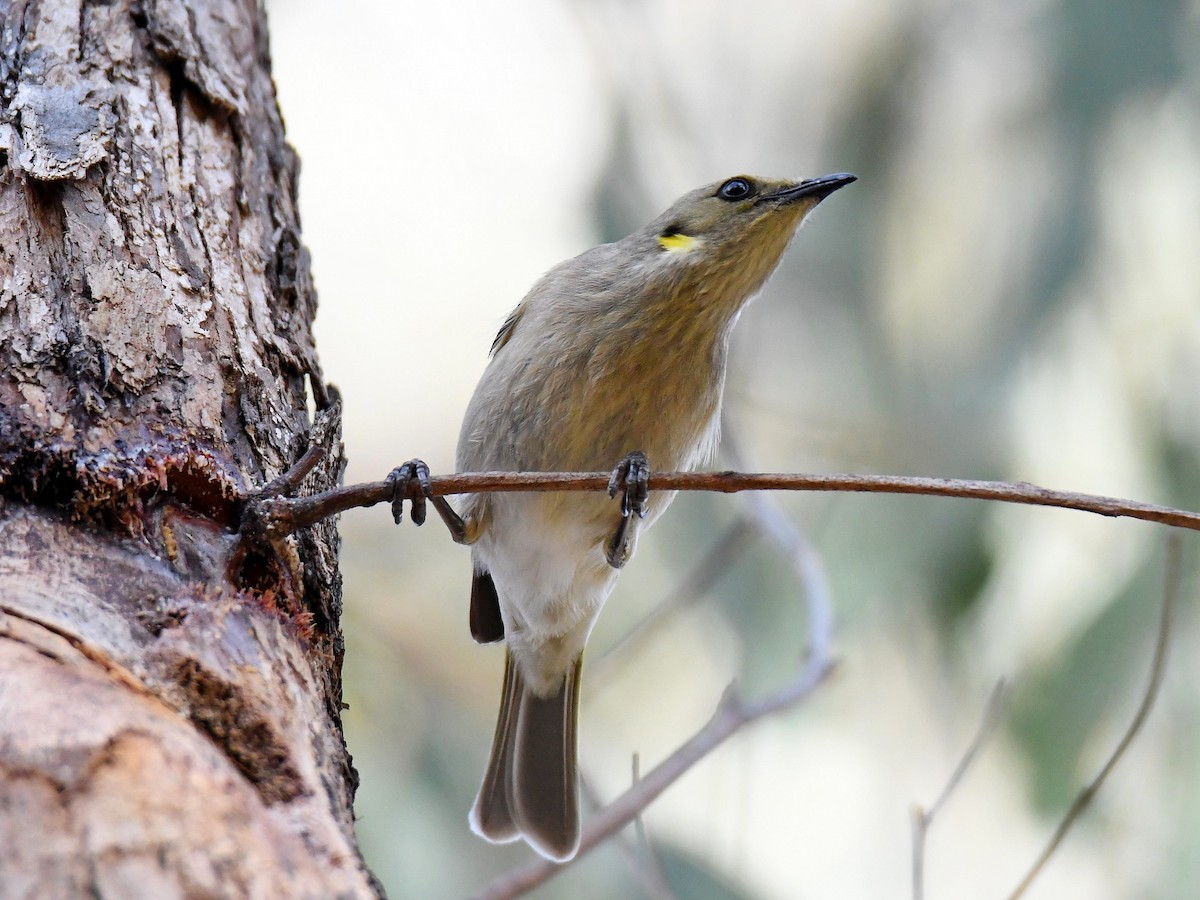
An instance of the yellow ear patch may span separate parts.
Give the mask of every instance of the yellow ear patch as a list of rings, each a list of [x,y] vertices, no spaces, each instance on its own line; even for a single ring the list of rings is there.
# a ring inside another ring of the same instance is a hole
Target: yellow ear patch
[[[661,247],[668,252],[681,253],[687,253],[699,247],[703,243],[700,239],[684,234],[673,233],[660,235],[657,239]]]

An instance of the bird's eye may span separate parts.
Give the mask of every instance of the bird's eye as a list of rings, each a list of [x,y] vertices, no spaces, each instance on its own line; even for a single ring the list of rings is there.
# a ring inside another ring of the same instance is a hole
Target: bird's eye
[[[751,182],[745,178],[735,177],[722,184],[716,195],[724,200],[733,201],[744,199],[753,195],[755,190]]]

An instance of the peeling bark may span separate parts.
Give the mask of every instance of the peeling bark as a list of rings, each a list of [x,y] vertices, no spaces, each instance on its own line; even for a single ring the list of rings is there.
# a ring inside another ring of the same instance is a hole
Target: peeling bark
[[[65,0],[0,0],[0,690],[0,897],[375,896],[380,892],[356,849],[351,805],[356,779],[342,740],[340,600],[336,529],[322,523],[277,546],[248,545],[235,534],[246,497],[286,469],[308,445],[310,402],[320,413],[332,451],[305,481],[305,492],[331,487],[341,480],[340,428],[316,360],[311,331],[316,301],[295,207],[297,162],[285,140],[271,82],[264,13],[250,0],[116,0],[107,4]]]

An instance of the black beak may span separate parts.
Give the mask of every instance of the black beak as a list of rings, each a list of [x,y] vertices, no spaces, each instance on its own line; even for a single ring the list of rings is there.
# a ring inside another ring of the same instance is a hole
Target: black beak
[[[786,204],[807,198],[815,198],[817,202],[821,201],[837,190],[857,180],[857,176],[847,173],[837,173],[810,179],[804,180],[792,186],[771,194],[763,195],[760,199],[767,200],[776,200]]]

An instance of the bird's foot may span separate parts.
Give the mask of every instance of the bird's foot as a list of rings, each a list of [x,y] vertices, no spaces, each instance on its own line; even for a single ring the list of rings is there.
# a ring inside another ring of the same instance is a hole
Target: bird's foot
[[[627,538],[629,524],[632,514],[644,519],[646,513],[646,501],[648,496],[649,462],[643,451],[633,451],[627,455],[613,471],[608,486],[608,493],[611,498],[621,491],[621,520],[607,548],[606,559],[613,568],[622,568],[629,556],[629,548]]]
[[[413,459],[393,469],[385,479],[393,485],[391,508],[395,523],[400,524],[403,519],[403,501],[411,495],[411,514],[414,524],[421,526],[426,518],[426,500],[433,495],[428,465],[420,459]]]
[[[391,505],[394,520],[398,525],[403,520],[403,500],[411,497],[411,519],[418,527],[426,521],[427,502],[432,502],[456,542],[465,542],[467,525],[444,497],[434,495],[428,465],[420,459],[413,459],[392,470],[386,480],[392,484],[393,490]]]

